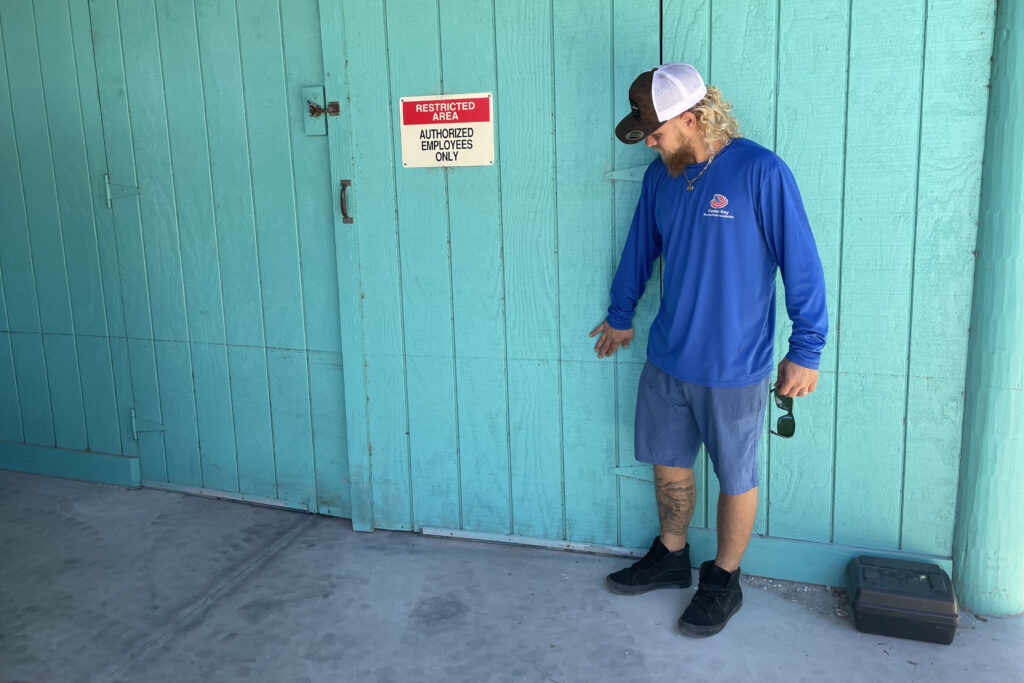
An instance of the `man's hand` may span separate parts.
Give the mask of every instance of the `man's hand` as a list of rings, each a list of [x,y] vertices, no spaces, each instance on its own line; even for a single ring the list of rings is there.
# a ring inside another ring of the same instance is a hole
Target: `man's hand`
[[[818,377],[818,371],[803,367],[792,362],[787,359],[783,359],[778,366],[777,380],[775,386],[779,395],[800,397],[805,396],[815,391]]]
[[[612,327],[604,321],[590,333],[590,338],[600,333],[600,337],[594,347],[599,359],[611,355],[620,347],[627,349],[634,336],[634,330],[631,328],[627,330],[619,330]]]

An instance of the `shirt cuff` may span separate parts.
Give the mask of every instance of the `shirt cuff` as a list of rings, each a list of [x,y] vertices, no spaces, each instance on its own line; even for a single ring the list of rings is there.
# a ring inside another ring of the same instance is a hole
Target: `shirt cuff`
[[[791,348],[785,357],[792,362],[802,367],[818,371],[820,363],[820,353],[809,352],[805,351],[795,350]]]
[[[633,312],[625,313],[611,306],[608,311],[608,315],[605,321],[613,328],[619,330],[627,330],[632,328],[632,322]]]

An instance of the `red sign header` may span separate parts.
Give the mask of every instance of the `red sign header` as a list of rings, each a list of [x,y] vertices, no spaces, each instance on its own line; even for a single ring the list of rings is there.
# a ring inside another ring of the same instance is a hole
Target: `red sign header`
[[[437,125],[453,123],[463,123],[486,122],[490,121],[490,100],[486,97],[480,98],[425,100],[402,102],[402,125]]]

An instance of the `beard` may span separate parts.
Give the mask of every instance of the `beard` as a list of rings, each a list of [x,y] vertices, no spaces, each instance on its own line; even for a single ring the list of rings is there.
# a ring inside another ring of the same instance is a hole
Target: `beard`
[[[681,175],[686,166],[695,162],[696,158],[691,146],[683,142],[677,150],[671,153],[663,152],[659,152],[662,160],[665,165],[668,172],[674,178]]]

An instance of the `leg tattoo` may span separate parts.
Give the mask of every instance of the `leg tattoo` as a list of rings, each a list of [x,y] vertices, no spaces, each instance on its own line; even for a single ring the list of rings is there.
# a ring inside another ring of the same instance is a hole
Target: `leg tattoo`
[[[695,498],[695,486],[691,478],[687,480],[672,479],[655,475],[656,497],[662,534],[669,534],[679,536],[685,536],[694,510]]]

